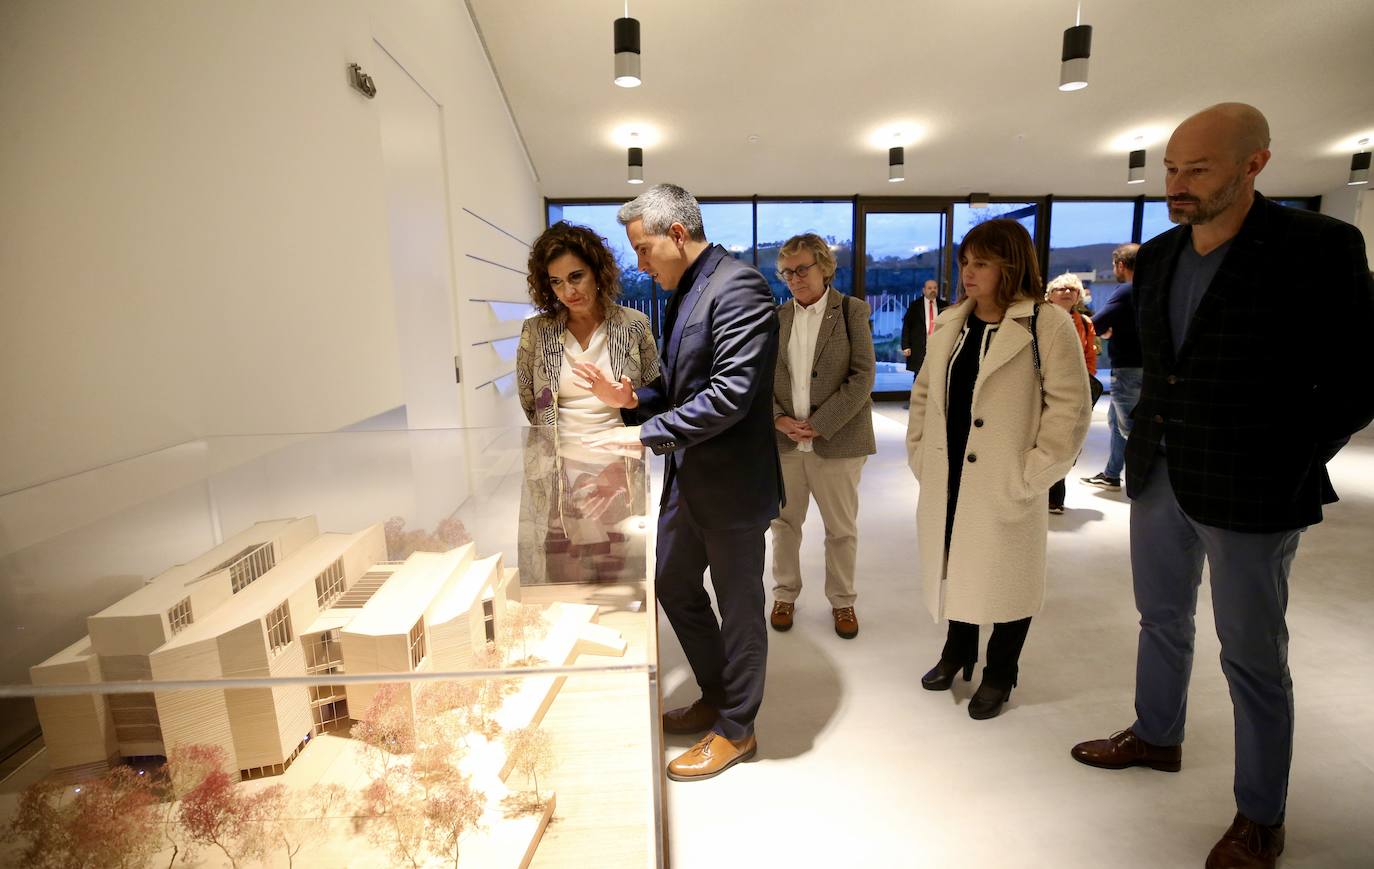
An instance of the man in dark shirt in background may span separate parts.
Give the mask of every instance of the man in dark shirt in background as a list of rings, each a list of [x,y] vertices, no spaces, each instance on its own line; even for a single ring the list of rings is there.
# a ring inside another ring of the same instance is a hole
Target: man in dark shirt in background
[[[1121,489],[1121,477],[1125,462],[1126,441],[1131,429],[1131,414],[1140,394],[1142,371],[1141,351],[1132,294],[1138,244],[1126,244],[1117,248],[1112,255],[1116,280],[1124,284],[1093,318],[1098,335],[1109,342],[1112,384],[1108,417],[1110,436],[1109,457],[1104,471],[1091,477],[1081,478],[1084,483],[1115,491]]]
[[[1350,437],[1374,419],[1374,357],[1357,341],[1333,340],[1329,317],[1295,315],[1293,299],[1317,299],[1352,325],[1374,321],[1374,288],[1360,230],[1324,215],[1282,207],[1254,191],[1255,179],[1270,159],[1268,123],[1253,106],[1226,102],[1192,116],[1175,130],[1165,151],[1167,210],[1176,227],[1140,247],[1133,295],[1141,344],[1143,384],[1127,446],[1126,476],[1131,505],[1131,564],[1139,622],[1134,724],[1112,736],[1075,745],[1071,756],[1087,765],[1110,769],[1139,766],[1179,771],[1193,657],[1196,607],[1204,559],[1209,567],[1213,614],[1234,715],[1234,793],[1238,812],[1205,861],[1207,869],[1272,869],[1285,846],[1284,824],[1294,733],[1294,691],[1288,664],[1287,604],[1290,573],[1302,530],[1321,521],[1324,506],[1337,500],[1325,467]],[[1121,824],[1139,827],[1143,819],[1130,817]]]

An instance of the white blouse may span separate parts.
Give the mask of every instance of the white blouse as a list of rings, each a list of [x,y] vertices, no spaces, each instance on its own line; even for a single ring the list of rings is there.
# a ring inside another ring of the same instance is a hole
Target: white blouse
[[[609,378],[611,367],[604,321],[593,331],[585,350],[569,330],[565,330],[562,337],[564,349],[558,387],[558,424],[561,434],[579,436],[594,434],[623,424],[619,410],[606,405],[589,390],[579,385],[571,364],[578,362],[595,363]]]

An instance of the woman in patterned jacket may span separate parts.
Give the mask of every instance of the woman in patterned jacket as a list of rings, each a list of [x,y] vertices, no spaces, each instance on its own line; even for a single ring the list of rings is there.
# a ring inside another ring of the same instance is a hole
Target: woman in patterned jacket
[[[659,359],[649,320],[643,313],[615,303],[620,294],[619,269],[604,240],[588,228],[560,222],[549,227],[531,247],[527,279],[531,301],[539,313],[524,322],[517,355],[517,386],[521,406],[532,429],[526,443],[526,492],[522,506],[521,561],[523,582],[617,580],[624,571],[642,580],[642,552],[627,561],[624,530],[615,527],[632,515],[643,515],[643,461],[586,447],[585,438],[623,423],[620,412],[595,397],[587,380],[573,369],[575,363],[593,363],[617,381],[625,379],[636,388],[654,380],[659,374]]]

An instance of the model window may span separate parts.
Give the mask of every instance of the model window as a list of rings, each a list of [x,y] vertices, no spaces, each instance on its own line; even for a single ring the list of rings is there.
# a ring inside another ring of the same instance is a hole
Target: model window
[[[194,622],[191,607],[191,599],[187,597],[168,610],[168,618],[172,634],[175,634]]]
[[[318,604],[321,609],[327,608],[344,590],[344,569],[341,557],[315,578],[315,583]]]
[[[495,625],[494,604],[492,598],[485,598],[483,601],[483,607],[484,625],[486,642],[492,643],[496,642]]]
[[[412,668],[416,668],[422,662],[426,655],[426,640],[424,619],[422,615],[409,632],[410,661]]]
[[[269,648],[274,655],[291,643],[293,637],[288,603],[284,602],[269,613],[265,620]]]
[[[274,544],[267,542],[249,552],[230,565],[231,588],[233,593],[237,593],[260,577],[273,567],[276,562]]]

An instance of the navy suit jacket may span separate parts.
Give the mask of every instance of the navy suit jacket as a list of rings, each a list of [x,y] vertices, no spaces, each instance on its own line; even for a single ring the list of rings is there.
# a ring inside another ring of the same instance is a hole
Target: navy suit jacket
[[[1374,355],[1359,341],[1360,328],[1374,320],[1374,287],[1360,230],[1327,216],[1283,207],[1258,195],[1196,311],[1178,353],[1172,343],[1168,300],[1175,263],[1184,245],[1191,243],[1191,227],[1179,226],[1144,244],[1138,253],[1134,291],[1143,357],[1143,384],[1127,446],[1127,489],[1132,498],[1139,495],[1163,439],[1171,483],[1183,512],[1202,524],[1243,532],[1261,533],[1301,528],[1322,521],[1322,505],[1336,500],[1325,466],[1347,440],[1374,418]]]
[[[710,531],[761,526],[778,516],[782,490],[780,463],[773,432],[772,394],[779,328],[774,299],[760,272],[731,258],[722,247],[714,245],[705,250],[691,287],[678,287],[685,294],[662,341],[661,377],[636,391],[639,403],[632,415],[642,422],[641,441],[657,454],[666,456],[665,499],[675,478],[690,516],[697,525]]]

